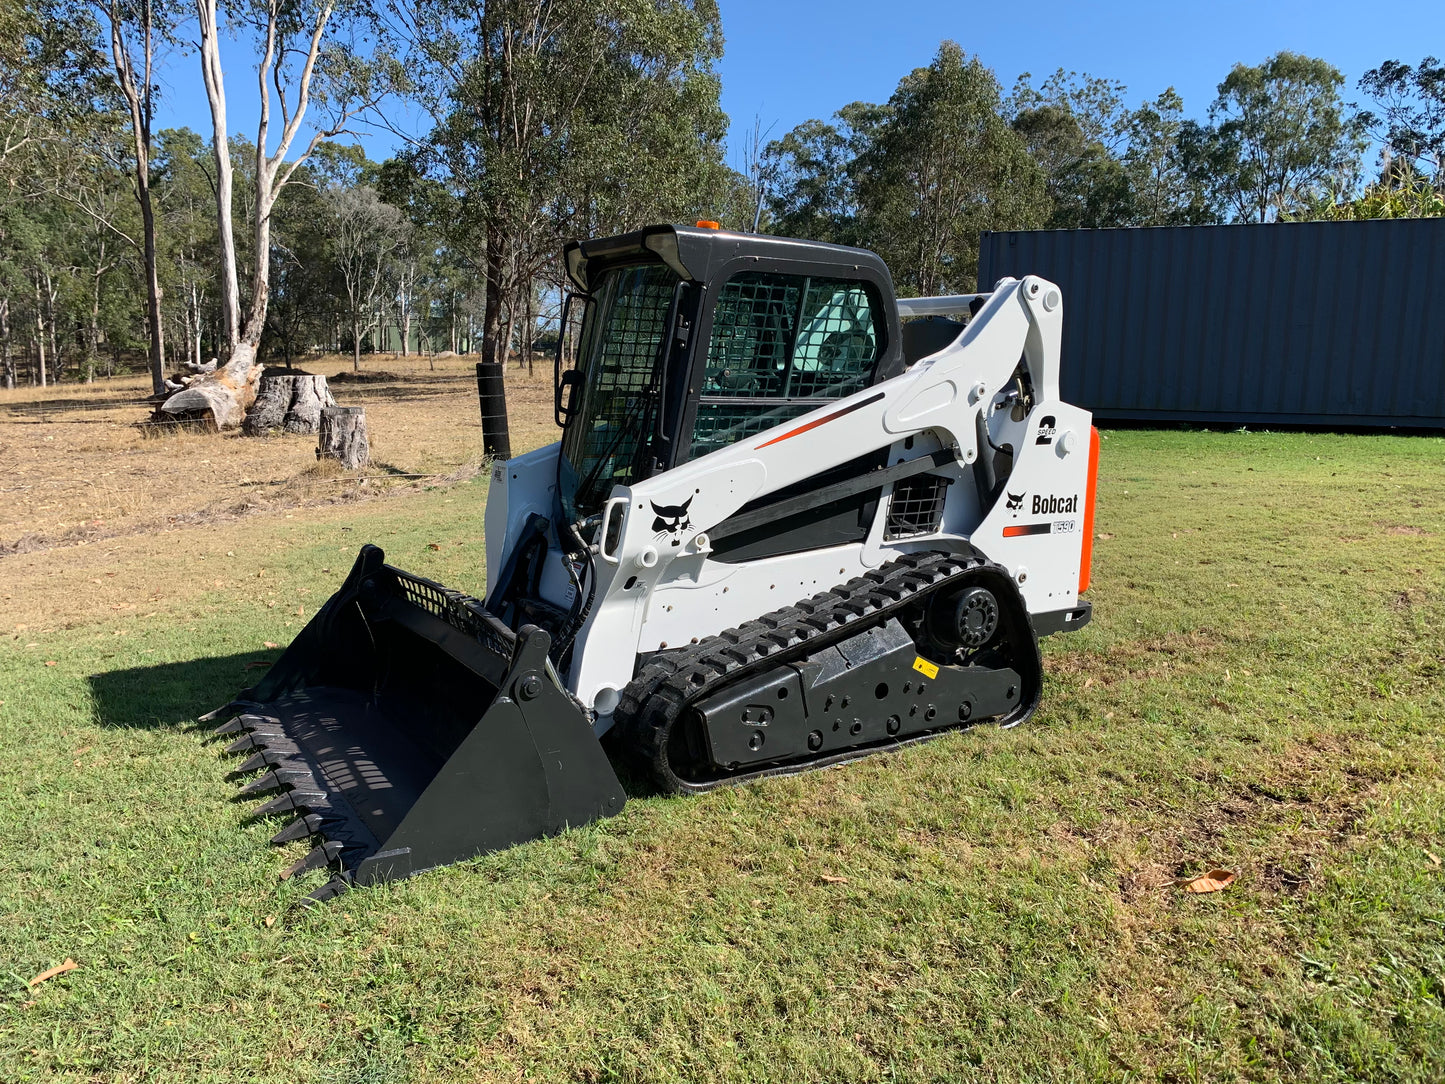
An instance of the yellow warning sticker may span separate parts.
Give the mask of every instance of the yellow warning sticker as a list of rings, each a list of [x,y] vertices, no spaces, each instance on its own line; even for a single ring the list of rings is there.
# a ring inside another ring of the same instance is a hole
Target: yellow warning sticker
[[[916,657],[912,668],[923,674],[930,679],[935,679],[939,672],[939,666],[921,657]]]

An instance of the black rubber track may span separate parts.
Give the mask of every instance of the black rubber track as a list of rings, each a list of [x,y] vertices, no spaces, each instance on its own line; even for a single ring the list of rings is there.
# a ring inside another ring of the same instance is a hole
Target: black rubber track
[[[990,722],[1009,727],[1025,721],[1038,706],[1042,680],[1041,657],[1024,600],[1007,571],[976,553],[921,552],[904,555],[840,586],[700,641],[682,650],[660,654],[648,662],[623,692],[618,712],[621,745],[662,793],[694,794],[762,778],[795,774],[930,740],[942,733]],[[677,771],[670,758],[674,728],[695,702],[763,669],[783,665],[856,635],[940,591],[974,582],[988,586],[999,600],[1004,637],[1013,649],[1007,662],[1023,679],[1019,704],[1005,716],[951,725],[901,739],[889,739],[818,757],[789,761],[746,772],[721,772],[710,778],[695,778]]]

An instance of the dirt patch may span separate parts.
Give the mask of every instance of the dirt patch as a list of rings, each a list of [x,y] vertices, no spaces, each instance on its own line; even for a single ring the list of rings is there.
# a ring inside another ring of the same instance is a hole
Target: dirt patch
[[[266,489],[226,507],[215,507],[165,517],[163,525],[150,522],[127,528],[108,528],[101,524],[79,524],[58,535],[28,534],[10,542],[0,541],[0,556],[23,554],[147,533],[162,527],[166,529],[220,524],[258,513],[370,501],[416,491],[420,485],[447,485],[477,477],[485,464],[480,462],[465,465],[445,475],[413,475],[399,472],[373,471],[365,473],[347,473],[327,460],[280,483],[253,483]]]
[[[402,382],[404,378],[386,370],[360,370],[356,371],[342,372],[328,378],[328,384],[344,384],[395,383]]]
[[[1407,612],[1428,598],[1428,594],[1424,591],[1419,589],[1407,589],[1397,592],[1391,603],[1391,608],[1397,612]]]
[[[8,468],[0,484],[0,555],[16,554],[197,523],[218,522],[261,509],[296,508],[369,498],[398,487],[442,484],[475,475],[482,461],[481,430],[470,357],[448,360],[390,359],[385,370],[364,370],[362,383],[342,382],[337,398],[365,402],[376,465],[364,478],[316,476],[315,437],[293,435],[257,438],[231,433],[186,432],[182,427],[142,431],[138,424],[149,414],[142,397],[150,389],[146,377],[125,377],[96,384],[0,391],[0,441]],[[513,449],[520,453],[553,440],[551,374],[510,368],[506,376]],[[350,366],[350,358],[308,359],[307,369],[333,380]]]
[[[1326,858],[1355,838],[1380,783],[1371,772],[1353,767],[1355,760],[1368,759],[1375,746],[1336,734],[1295,742],[1269,761],[1274,770],[1268,778],[1237,782],[1218,797],[1189,810],[1167,826],[1144,832],[1146,859],[1125,859],[1118,877],[1120,897],[1124,903],[1139,904],[1152,897],[1167,903],[1177,881],[1220,866],[1238,873],[1240,888],[1271,894],[1297,894],[1310,890]],[[1196,773],[1196,781],[1211,786],[1222,785],[1211,770]],[[1130,853],[1138,854],[1138,836],[1130,840]]]
[[[1212,630],[1198,629],[1137,641],[1122,641],[1111,645],[1102,652],[1074,652],[1048,656],[1047,669],[1051,676],[1080,675],[1089,680],[1091,685],[1107,686],[1122,680],[1145,679],[1194,665],[1225,646],[1229,640]]]
[[[1431,534],[1428,530],[1414,525],[1376,523],[1386,534],[1400,536],[1427,536]]]
[[[1220,866],[1237,872],[1239,887],[1269,894],[1297,894],[1310,890],[1325,857],[1355,837],[1374,787],[1368,786],[1341,799],[1321,803],[1291,800],[1279,802],[1239,793],[1200,809],[1191,823],[1151,837],[1148,860],[1129,863],[1117,874],[1120,902],[1137,905],[1152,897],[1166,903],[1180,881]]]

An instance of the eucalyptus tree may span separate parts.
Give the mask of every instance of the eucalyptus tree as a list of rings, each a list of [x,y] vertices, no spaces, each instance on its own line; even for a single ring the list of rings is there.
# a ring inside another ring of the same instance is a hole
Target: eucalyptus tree
[[[1445,186],[1445,65],[1435,56],[1427,56],[1414,66],[1391,59],[1366,72],[1358,84],[1374,101],[1376,108],[1363,114],[1361,118],[1383,142],[1386,156],[1386,181],[1391,173],[1404,179],[1407,170],[1420,178],[1429,179],[1434,190]],[[1413,187],[1415,182],[1407,182],[1406,187]]]
[[[1351,191],[1358,182],[1361,160],[1366,144],[1364,123],[1339,96],[1344,79],[1339,70],[1324,60],[1282,50],[1256,67],[1237,63],[1218,87],[1218,95],[1210,110],[1210,126],[1186,129],[1184,136],[1193,138],[1195,174],[1212,186],[1222,207],[1237,221],[1267,222],[1308,202],[1323,191]]]
[[[1130,224],[1134,214],[1132,189],[1123,162],[1102,143],[1088,137],[1078,118],[1065,104],[1047,103],[1023,110],[1015,116],[1011,124],[1042,171],[1050,210],[1045,224],[1050,228],[1100,228]]]
[[[31,382],[45,387],[59,377],[57,305],[66,276],[71,272],[70,252],[77,220],[60,201],[41,192],[24,203],[24,213],[8,215],[5,250],[7,258],[6,277],[3,287],[9,311],[6,330],[25,346],[30,357]]]
[[[7,390],[17,385],[17,367],[12,339],[21,275],[14,242],[19,216],[16,190],[25,171],[23,161],[34,139],[33,126],[38,122],[30,100],[35,91],[35,75],[26,46],[38,21],[34,8],[7,1],[0,4],[0,381]]]
[[[51,180],[56,156],[107,113],[110,105],[99,77],[104,62],[95,49],[96,27],[86,11],[71,14],[56,0],[7,0],[0,4],[0,372],[6,385],[12,387],[17,375],[15,348],[29,327],[37,361],[31,372],[47,380],[50,371],[41,354],[54,342],[54,323],[46,327],[47,315],[54,308],[54,258],[47,254],[43,239],[64,223],[57,216]]]
[[[360,186],[328,189],[324,194],[333,259],[344,291],[345,309],[352,335],[353,369],[359,370],[362,337],[378,324],[378,302],[382,298],[394,256],[407,242],[408,223],[399,209],[381,201],[373,187]]]
[[[1069,115],[1077,126],[1085,144],[1098,144],[1110,155],[1120,155],[1128,139],[1130,116],[1123,99],[1128,87],[1120,81],[1059,68],[1040,85],[1035,87],[1031,73],[1022,73],[1002,107],[1005,114],[1011,121],[1030,110],[1053,108]]]
[[[395,0],[388,8],[388,32],[408,54],[408,68],[417,78],[416,99],[434,120],[430,135],[409,152],[418,172],[442,183],[458,213],[446,223],[448,248],[464,255],[484,281],[481,360],[504,360],[510,323],[523,319],[535,276],[555,260],[561,237],[622,229],[714,202],[726,192],[720,147],[726,119],[718,104],[719,84],[712,67],[723,47],[714,0]]]
[[[1198,183],[1190,172],[1180,141],[1186,125],[1182,98],[1174,88],[1170,87],[1132,112],[1128,120],[1128,149],[1123,158],[1130,182],[1135,225],[1147,226],[1196,224],[1211,217],[1197,198]]]
[[[178,10],[171,0],[89,0],[106,26],[109,50],[117,88],[123,98],[130,120],[135,198],[141,214],[141,242],[146,284],[147,320],[149,344],[148,359],[154,394],[165,391],[165,362],[162,290],[159,273],[156,217],[151,193],[151,162],[157,86],[155,72],[158,49],[171,38]]]
[[[124,156],[124,139],[117,130],[112,134],[110,150],[80,150],[65,181],[71,198],[60,202],[68,208],[84,205],[87,215],[66,214],[57,241],[62,247],[68,282],[62,287],[69,324],[78,329],[82,348],[82,369],[86,383],[94,382],[102,334],[102,315],[108,296],[123,296],[125,309],[159,315],[149,304],[158,294],[142,287],[142,282],[150,283],[154,257],[142,240],[142,209],[135,199],[134,175]],[[155,325],[148,321],[146,341],[152,348],[156,342]],[[152,349],[147,358],[154,376],[155,355]]]
[[[1129,135],[1129,114],[1124,105],[1125,86],[1117,81],[1060,69],[1036,88],[1029,73],[1020,76],[1002,109],[1043,172],[1051,208],[1046,224],[1052,228],[1096,228],[1131,224],[1134,215],[1132,186],[1120,155]]]
[[[332,260],[329,192],[317,174],[315,158],[300,170],[290,190],[274,209],[270,258],[271,278],[266,330],[262,352],[268,359],[279,351],[289,369],[297,356],[312,345],[329,340],[334,318],[338,314],[341,288]]]
[[[468,277],[461,267],[475,262],[460,256],[449,243],[449,238],[465,239],[467,231],[454,228],[460,215],[459,196],[443,182],[420,171],[417,153],[406,151],[380,164],[376,171],[376,189],[381,200],[399,209],[407,220],[406,240],[395,256],[394,304],[403,355],[409,354],[414,327],[420,349],[428,353],[433,335],[432,322],[435,308],[451,291],[442,285],[448,270],[464,279]]]
[[[770,213],[776,229],[781,234],[849,245],[858,241],[858,222],[861,211],[855,164],[887,114],[886,109],[868,102],[855,102],[843,107],[828,121],[813,119],[805,121],[765,147],[764,156],[771,183]]]
[[[228,27],[244,32],[259,55],[255,70],[259,116],[254,148],[251,238],[254,263],[248,307],[242,312],[232,205],[234,176],[227,119],[227,93],[220,56],[221,0],[195,0],[202,74],[212,120],[219,267],[218,298],[221,310],[223,363],[209,379],[195,383],[168,399],[161,409],[169,413],[209,412],[220,428],[238,425],[253,398],[261,368],[256,355],[265,326],[269,296],[272,213],[277,200],[305,161],[323,141],[342,133],[358,114],[374,107],[388,92],[396,72],[381,56],[362,57],[353,49],[347,31],[369,15],[370,6],[341,0],[259,0],[250,4],[237,3],[226,12]],[[325,111],[319,123],[311,113],[313,103]]]
[[[216,234],[217,227],[212,182],[208,166],[212,153],[202,136],[189,129],[165,129],[157,134],[154,160],[154,188],[160,210],[160,240],[162,251],[162,287],[174,301],[164,309],[171,325],[171,339],[184,342],[186,359],[199,366],[205,361],[203,342],[207,332],[217,321],[218,310],[214,302]],[[217,337],[212,331],[211,342],[214,351]]]
[[[972,289],[976,277],[978,235],[986,229],[1042,226],[1050,208],[1043,173],[1003,115],[1001,89],[994,74],[975,57],[967,57],[957,44],[945,41],[929,67],[917,69],[901,80],[872,139],[853,166],[859,176],[860,237],[884,256],[904,289],[926,294]]]
[[[8,169],[35,140],[35,128],[40,118],[34,106],[41,89],[31,52],[27,45],[38,30],[40,19],[39,11],[32,5],[5,0],[0,5],[0,171],[5,184],[0,190],[0,198],[15,184],[15,174]]]
[[[96,48],[97,27],[88,9],[71,10],[68,0],[3,0],[0,4],[0,201],[26,197],[35,190],[24,182],[34,166],[35,157],[45,146],[65,142],[75,126],[83,126],[93,114],[109,110],[101,74],[105,62]]]

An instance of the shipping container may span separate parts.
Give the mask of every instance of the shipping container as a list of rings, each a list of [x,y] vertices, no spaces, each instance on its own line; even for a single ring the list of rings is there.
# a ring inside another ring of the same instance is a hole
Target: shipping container
[[[983,233],[981,240],[979,290],[986,290],[1001,277],[1037,274],[1061,286],[1064,299],[1062,395],[1104,419],[1266,425],[1445,428],[1445,219],[1426,219]]]

